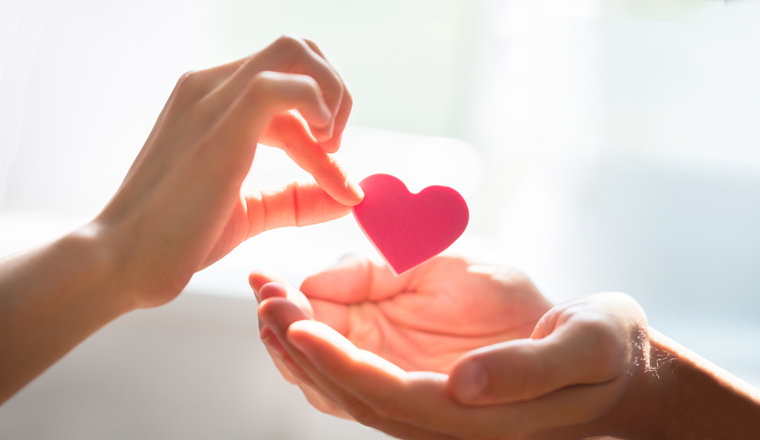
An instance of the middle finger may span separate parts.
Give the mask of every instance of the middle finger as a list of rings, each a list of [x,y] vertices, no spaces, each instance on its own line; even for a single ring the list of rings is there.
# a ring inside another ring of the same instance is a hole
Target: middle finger
[[[243,91],[254,76],[263,71],[271,71],[306,75],[313,78],[317,83],[322,92],[325,103],[332,113],[332,117],[327,125],[320,127],[311,126],[310,129],[317,140],[326,141],[332,137],[336,114],[339,110],[345,92],[345,88],[342,81],[325,60],[316,53],[299,37],[283,36],[268,47],[246,60],[235,73],[230,76],[215,90],[201,100],[200,104],[210,112],[220,111],[227,108]]]

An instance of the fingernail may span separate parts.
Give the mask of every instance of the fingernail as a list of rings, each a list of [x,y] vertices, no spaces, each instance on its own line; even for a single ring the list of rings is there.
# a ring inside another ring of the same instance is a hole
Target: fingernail
[[[469,361],[459,368],[454,378],[454,390],[457,398],[463,402],[468,402],[473,400],[482,394],[486,389],[488,382],[487,374],[483,366],[478,361]]]
[[[361,187],[354,181],[350,178],[347,178],[346,183],[347,184],[347,188],[353,196],[354,196],[359,199],[363,199],[364,197],[364,193]]]

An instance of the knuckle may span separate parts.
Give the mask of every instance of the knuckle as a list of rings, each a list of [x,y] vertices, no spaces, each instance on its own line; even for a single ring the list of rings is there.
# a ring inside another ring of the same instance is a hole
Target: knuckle
[[[189,70],[181,75],[177,81],[175,87],[176,91],[182,91],[186,90],[191,87],[192,83],[194,83],[196,78],[199,74],[198,71],[193,70]]]
[[[353,106],[353,99],[351,93],[347,90],[345,90],[344,93],[343,99],[345,107],[347,110],[351,110]]]
[[[588,342],[593,348],[590,352],[592,358],[589,364],[598,375],[607,376],[612,376],[617,374],[621,368],[625,352],[625,345],[621,339],[621,335],[606,323],[598,321],[589,321],[584,324],[584,330],[588,337]]]
[[[307,75],[300,75],[298,82],[303,88],[305,92],[311,94],[315,98],[319,95],[321,95],[320,87],[316,80],[312,77]]]
[[[296,36],[288,34],[285,34],[278,38],[273,44],[277,51],[286,54],[296,54],[304,51],[304,44],[302,39]]]
[[[306,37],[300,37],[301,41],[302,40],[310,46],[318,49],[318,45],[315,43],[313,39]]]
[[[272,93],[274,79],[272,73],[265,71],[257,73],[250,81],[247,92],[248,97],[254,100],[259,100],[267,96]]]

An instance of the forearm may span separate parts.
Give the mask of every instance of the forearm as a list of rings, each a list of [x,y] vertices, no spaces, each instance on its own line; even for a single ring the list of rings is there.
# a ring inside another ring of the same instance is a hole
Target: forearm
[[[94,236],[83,229],[43,246],[0,260],[0,403],[4,402],[29,382],[95,331],[132,307],[121,294],[107,250],[100,246]]]
[[[650,331],[652,362],[661,381],[660,385],[664,400],[664,417],[662,417],[662,438],[667,439],[747,439],[760,436],[760,393],[754,388],[655,331]]]
[[[617,438],[632,440],[695,440],[746,439],[757,438],[760,432],[760,395],[758,391],[656,331],[649,328],[637,343],[641,354],[627,379],[628,383],[620,400],[610,412],[595,421],[562,430],[550,438],[566,438],[571,439],[611,435]]]

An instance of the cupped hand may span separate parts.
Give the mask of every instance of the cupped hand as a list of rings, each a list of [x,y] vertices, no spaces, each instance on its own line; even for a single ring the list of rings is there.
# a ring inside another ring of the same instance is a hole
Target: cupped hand
[[[526,277],[516,270],[481,263],[457,257],[440,256],[396,278],[381,260],[354,255],[342,259],[336,266],[305,279],[300,288],[304,299],[300,302],[308,301],[315,319],[328,325],[350,340],[358,347],[373,352],[409,371],[431,371],[448,373],[457,358],[468,351],[502,341],[529,337],[537,320],[552,306]],[[256,271],[250,275],[250,282],[255,291],[270,282],[288,283],[279,276],[265,271]]]
[[[341,79],[313,42],[295,37],[282,37],[265,49],[239,61],[205,70],[187,73],[180,78],[145,144],[116,194],[96,219],[83,231],[98,237],[104,257],[113,265],[114,281],[136,307],[149,307],[167,302],[179,293],[194,273],[220,259],[244,240],[269,229],[287,226],[300,226],[334,219],[344,215],[364,197],[360,188],[350,180],[332,153],[336,152],[352,106],[351,97]],[[317,183],[295,182],[275,190],[246,192],[240,188],[251,167],[257,143],[282,148],[294,162],[313,176]]]
[[[284,375],[301,386],[310,402],[322,411],[351,418],[400,438],[471,439],[583,438],[595,435],[626,435],[635,418],[647,413],[653,378],[643,312],[631,298],[621,294],[598,294],[552,307],[523,275],[490,266],[440,256],[401,278],[384,277],[377,264],[356,261],[340,265],[354,269],[334,268],[306,280],[299,293],[277,275],[254,271],[250,281],[262,301],[259,312],[264,342]]]
[[[269,301],[262,304],[260,311],[263,322],[283,316],[304,319],[311,317],[327,325],[361,349],[374,353],[408,371],[429,371],[447,374],[460,356],[472,350],[499,342],[529,337],[536,323],[552,305],[538,291],[528,278],[518,271],[457,257],[439,256],[398,277],[394,276],[381,260],[358,256],[350,256],[342,260],[334,267],[306,279],[298,292],[279,275],[264,271],[256,271],[251,274],[250,282],[260,299]],[[270,329],[262,329],[262,338],[269,341],[268,347],[284,376],[300,385],[306,395],[318,408],[336,415],[345,415],[324,399],[318,399],[312,391],[313,384],[301,379],[302,373],[282,349],[282,345],[272,334]],[[288,310],[289,303],[272,301],[272,297],[289,297],[292,303],[300,304],[302,311]],[[269,283],[279,283],[283,288],[274,288],[272,284],[262,287]]]

